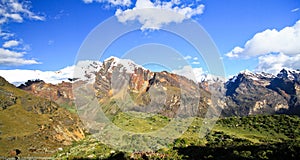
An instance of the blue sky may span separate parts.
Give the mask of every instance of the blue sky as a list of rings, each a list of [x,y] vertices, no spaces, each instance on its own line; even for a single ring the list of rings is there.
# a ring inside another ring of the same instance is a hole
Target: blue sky
[[[143,9],[148,7],[162,8],[182,14],[184,20],[194,20],[203,27],[214,41],[221,55],[227,76],[237,74],[240,70],[262,71],[275,73],[283,67],[294,69],[300,68],[300,51],[299,47],[300,37],[300,0],[211,0],[181,1],[177,0],[169,1],[159,1],[139,0],[138,2],[129,0],[33,0],[29,1],[3,0],[0,3],[0,70],[29,70],[56,71],[74,64],[78,50],[87,36],[95,27],[114,15],[122,17],[124,21],[129,22],[128,16],[131,11],[137,20],[138,16],[147,18],[155,15],[137,12],[133,9]],[[102,58],[107,58],[110,54],[121,58],[127,52],[134,48],[144,44],[155,43],[171,47],[181,54],[193,68],[207,70],[205,63],[196,53],[194,49],[174,35],[157,30],[165,24],[177,25],[173,22],[181,23],[180,19],[159,15],[150,26],[142,24],[146,29],[126,34],[111,44]],[[141,54],[150,54],[146,52]]]

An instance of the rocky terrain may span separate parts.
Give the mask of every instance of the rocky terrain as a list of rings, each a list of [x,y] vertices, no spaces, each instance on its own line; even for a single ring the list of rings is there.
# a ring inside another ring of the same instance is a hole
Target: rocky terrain
[[[237,115],[242,116],[252,115],[259,114],[293,114],[300,115],[299,105],[300,91],[300,83],[299,79],[300,73],[299,71],[291,71],[283,69],[275,76],[270,74],[264,73],[252,73],[248,71],[242,72],[236,76],[232,78],[225,84],[226,88],[226,105],[224,108],[223,112],[225,116]]]
[[[0,77],[0,145],[0,155],[6,157],[11,156],[10,151],[21,151],[21,155],[24,157],[41,156],[50,156],[66,146],[71,144],[75,141],[79,141],[85,137],[84,129],[77,115],[62,108],[56,103],[47,99],[30,94],[8,83],[4,78]]]
[[[125,102],[129,102],[125,105],[127,110],[141,111],[153,113],[158,113],[170,117],[176,116],[177,114],[185,116],[198,116],[203,117],[206,113],[209,106],[216,109],[223,109],[222,116],[230,116],[234,115],[243,116],[261,114],[300,114],[299,104],[300,92],[300,71],[287,70],[283,69],[278,75],[273,75],[266,73],[254,73],[247,71],[241,72],[226,82],[219,80],[208,80],[200,82],[195,82],[185,77],[164,71],[162,72],[152,72],[140,66],[129,60],[121,60],[114,57],[105,61],[100,69],[96,74],[94,86],[94,93],[99,101],[110,100],[115,100],[120,107]],[[213,105],[212,101],[221,101]],[[218,95],[218,98],[212,96]]]
[[[72,90],[72,83],[67,82],[63,82],[56,85],[48,83],[46,83],[42,80],[34,80],[32,81],[30,80],[23,84],[18,87],[19,88],[28,92],[29,93],[42,97],[55,102],[59,104],[67,104],[72,105],[74,98]]]
[[[88,95],[96,98],[105,111],[110,112],[114,114],[118,111],[139,111],[151,113],[158,113],[169,117],[182,116],[197,116],[204,117],[209,106],[213,106],[216,110],[222,110],[222,116],[229,116],[234,115],[243,116],[259,114],[300,114],[299,104],[300,106],[300,71],[283,70],[277,75],[273,75],[266,73],[253,73],[249,71],[243,71],[226,82],[219,80],[213,80],[207,79],[201,82],[195,82],[185,77],[164,71],[160,72],[152,72],[136,64],[130,60],[125,60],[114,57],[110,57],[101,64],[92,62],[79,65],[80,71],[77,77],[85,77],[72,82],[63,82],[57,85],[48,84],[41,81],[32,81],[18,87],[28,92],[54,101],[60,104],[64,104],[73,105],[76,94],[78,99],[78,106],[86,104],[80,95]],[[220,102],[213,104],[212,99]],[[75,95],[73,95],[72,88],[72,83],[74,91]],[[116,105],[106,105],[112,103]],[[214,98],[215,94],[219,96]]]
[[[206,112],[208,102],[209,92],[206,91],[196,83],[194,81],[190,80],[185,77],[163,71],[164,72],[152,72],[140,66],[129,60],[121,60],[115,57],[103,62],[103,67],[97,72],[94,86],[97,99],[101,101],[108,100],[114,100],[119,107],[120,110],[133,111],[139,111],[151,113],[158,113],[169,117],[184,116],[203,116]]]
[[[100,118],[98,112],[103,110],[107,117],[115,116],[111,121],[129,126],[126,121],[122,120],[121,116],[129,117],[125,113],[144,113],[165,116],[161,121],[166,121],[167,118],[182,117],[204,117],[210,107],[214,113],[221,109],[223,117],[236,116],[245,116],[265,114],[283,114],[300,115],[300,71],[288,70],[284,69],[276,75],[264,73],[255,73],[244,71],[225,82],[218,79],[207,79],[201,82],[195,82],[185,77],[164,71],[160,72],[153,72],[138,65],[132,61],[119,59],[115,57],[111,57],[102,63],[90,62],[81,63],[75,73],[74,78],[70,78],[70,82],[63,82],[57,85],[46,83],[41,80],[30,80],[17,88],[0,77],[0,144],[0,155],[9,156],[10,151],[22,150],[22,156],[51,156],[66,146],[82,139],[86,136],[84,127],[76,113],[80,113],[81,118],[87,118],[93,120]],[[144,122],[141,120],[132,120],[136,122]],[[156,128],[150,125],[149,129]]]

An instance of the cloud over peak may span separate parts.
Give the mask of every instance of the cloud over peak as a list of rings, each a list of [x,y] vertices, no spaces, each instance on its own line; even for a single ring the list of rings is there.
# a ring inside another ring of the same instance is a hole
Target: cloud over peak
[[[256,67],[255,71],[262,72],[266,72],[274,74],[276,74],[282,70],[283,68],[292,69],[297,70],[295,69],[300,69],[300,54],[295,55],[293,56],[289,56],[282,53],[278,53],[280,54],[271,54],[262,56],[258,58],[259,62],[258,66]]]

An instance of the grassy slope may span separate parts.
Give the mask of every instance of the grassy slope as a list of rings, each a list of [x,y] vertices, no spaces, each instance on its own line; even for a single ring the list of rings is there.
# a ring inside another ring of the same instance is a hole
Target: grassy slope
[[[12,93],[16,98],[17,96],[16,104],[10,106],[6,109],[0,111],[0,132],[1,130],[0,139],[0,156],[8,156],[10,150],[18,148],[23,151],[27,148],[30,143],[34,143],[34,141],[30,142],[31,141],[24,138],[38,132],[40,122],[47,122],[48,120],[47,115],[38,115],[35,113],[24,110],[22,102],[25,98],[31,99],[27,105],[31,105],[36,103],[36,102],[41,100],[34,97],[21,90],[16,88],[12,85],[2,81],[2,85],[0,87],[1,90],[5,92]],[[26,141],[29,141],[29,144],[26,143]]]
[[[36,156],[52,156],[56,152],[59,147],[63,147],[62,143],[54,142],[50,137],[52,133],[44,133],[44,130],[48,130],[44,126],[50,126],[57,125],[55,121],[55,123],[50,119],[53,117],[64,117],[60,120],[67,120],[66,116],[69,115],[65,109],[61,108],[57,108],[58,105],[50,101],[40,97],[35,96],[15,87],[0,77],[0,90],[5,99],[7,99],[9,94],[10,95],[17,98],[13,105],[9,105],[6,109],[2,109],[0,105],[0,156],[9,157],[10,155],[10,151],[14,149],[21,149],[21,156],[25,157]],[[31,148],[34,151],[30,151]]]
[[[202,159],[217,158],[225,159],[225,157],[237,159],[241,158],[258,159],[279,157],[278,154],[292,158],[299,155],[296,149],[299,149],[300,145],[300,118],[295,116],[279,115],[257,115],[259,116],[241,117],[231,117],[218,120],[212,131],[203,138],[199,138],[199,133],[203,120],[200,118],[195,118],[193,122],[185,133],[179,138],[174,140],[173,144],[170,144],[168,148],[163,148],[158,151],[156,157],[161,157],[158,155],[166,155],[170,158],[181,158],[186,159],[193,158],[198,159],[200,156]],[[75,144],[67,150],[70,158],[88,157],[93,158],[99,157],[104,158],[113,158],[117,156],[126,157],[132,156],[141,157],[141,155],[136,155],[133,153],[124,153],[116,152],[108,146],[102,144],[90,137],[85,140]],[[140,117],[134,118],[125,113],[119,113],[112,120],[116,125],[125,130],[140,132],[148,132],[150,127],[157,129],[166,125],[169,121],[169,119],[165,117],[156,115],[142,119]],[[57,155],[62,158],[66,156],[66,151]],[[156,156],[152,155],[152,159]]]
[[[284,157],[299,156],[297,153],[300,147],[300,118],[295,116],[279,115],[269,116],[265,115],[242,117],[233,117],[221,119],[216,124],[211,132],[203,138],[199,138],[199,133],[203,120],[200,118],[195,118],[193,122],[185,133],[166,148],[159,149],[157,157],[165,155],[171,159],[176,158],[185,158],[183,159],[193,158],[197,159],[200,157],[203,159],[228,157],[237,159],[240,158],[244,159],[247,158],[253,159],[262,158],[280,158],[279,153]],[[48,114],[38,114],[24,110],[23,107],[30,106],[45,101],[44,99],[35,97],[9,84],[0,85],[2,91],[13,93],[17,98],[16,104],[13,105],[4,110],[0,111],[0,155],[7,156],[9,151],[17,147],[23,151],[28,148],[31,144],[44,143],[39,146],[46,146],[47,140],[34,136],[39,130],[41,123],[46,124],[50,123]],[[137,113],[124,113],[120,112],[115,115],[110,117],[111,121],[117,126],[125,130],[144,133],[159,129],[169,123],[170,119],[163,116],[155,115],[145,115]],[[72,146],[62,152],[56,155],[61,158],[72,158],[89,157],[94,158],[98,157],[103,158],[115,158],[128,157],[133,153],[124,153],[116,151],[110,147],[100,143],[90,136],[82,141],[74,143]],[[117,112],[118,108],[110,107],[115,104],[107,104],[107,109],[114,110],[113,113]],[[141,158],[141,156],[132,154],[137,158]],[[52,147],[58,147],[54,143]],[[27,155],[23,152],[23,157]]]

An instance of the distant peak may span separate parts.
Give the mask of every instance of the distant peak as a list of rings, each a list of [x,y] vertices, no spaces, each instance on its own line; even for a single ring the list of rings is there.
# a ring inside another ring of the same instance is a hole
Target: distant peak
[[[247,69],[245,70],[243,70],[238,73],[240,74],[251,75],[255,74]]]
[[[297,77],[299,77],[300,72],[299,70],[295,70],[291,69],[283,68],[277,75],[278,78],[283,78],[291,80],[293,80]]]
[[[287,69],[283,68],[280,72],[287,72]]]
[[[283,78],[287,78],[288,76],[288,71],[286,69],[282,69],[277,75],[279,77]]]
[[[129,59],[121,59],[117,57],[112,56],[104,60],[104,64],[109,64],[109,70],[107,71],[112,72],[114,67],[118,66],[122,66],[121,69],[121,70],[125,70],[128,73],[134,73],[134,70],[137,68],[142,68],[144,70],[148,70],[143,67],[143,66],[136,64],[133,60]]]
[[[256,81],[258,81],[264,79],[271,79],[275,77],[275,76],[269,73],[261,72],[252,72],[248,70],[242,70],[244,71],[240,71],[238,75],[234,76],[228,80],[230,81],[228,82],[235,82],[238,78],[240,82],[242,78],[250,79]]]
[[[106,61],[119,61],[120,59],[120,58],[113,56],[111,56],[107,58],[103,61],[105,62]]]

